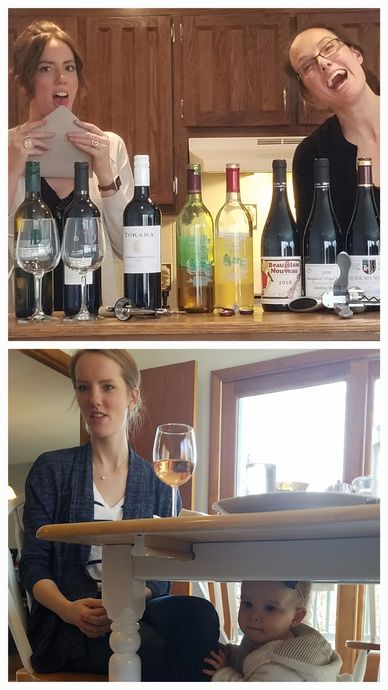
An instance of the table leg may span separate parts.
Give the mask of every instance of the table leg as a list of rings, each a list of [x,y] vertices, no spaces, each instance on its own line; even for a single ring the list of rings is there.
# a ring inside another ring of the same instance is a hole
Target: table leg
[[[111,627],[112,631],[109,642],[113,652],[109,664],[109,681],[141,681],[141,664],[140,659],[136,652],[140,648],[139,621],[143,614],[145,606],[145,582],[141,580],[133,580],[132,575],[132,561],[131,546],[125,545],[103,545],[102,550],[102,601],[112,622]]]

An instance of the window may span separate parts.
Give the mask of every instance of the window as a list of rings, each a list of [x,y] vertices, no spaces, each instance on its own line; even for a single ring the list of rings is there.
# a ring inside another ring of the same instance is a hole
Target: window
[[[378,473],[379,429],[380,421],[379,388],[379,350],[352,349],[315,351],[212,372],[212,394],[210,448],[209,511],[216,500],[235,495],[243,495],[247,490],[247,464],[249,472],[256,463],[276,463],[278,481],[295,481],[308,483],[310,489],[321,491],[339,479],[350,484],[356,476]],[[345,671],[350,671],[354,663],[352,651],[345,648],[345,639],[360,639],[365,619],[365,595],[363,586],[340,585],[314,597],[316,603],[312,621],[320,619],[323,629],[343,658]],[[335,617],[338,625],[332,629]]]

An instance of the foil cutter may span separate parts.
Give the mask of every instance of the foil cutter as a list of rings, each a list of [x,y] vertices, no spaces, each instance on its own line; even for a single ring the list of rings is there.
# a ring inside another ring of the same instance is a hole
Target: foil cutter
[[[357,287],[348,287],[349,272],[351,261],[349,254],[344,251],[338,254],[337,259],[337,263],[340,269],[340,275],[333,285],[333,289],[324,293],[320,299],[305,297],[298,298],[289,303],[289,310],[297,312],[314,311],[325,308],[333,310],[342,318],[348,318],[352,317],[354,313],[359,313],[365,311],[367,307],[380,307],[380,300],[374,297],[369,298],[364,294],[363,290]]]

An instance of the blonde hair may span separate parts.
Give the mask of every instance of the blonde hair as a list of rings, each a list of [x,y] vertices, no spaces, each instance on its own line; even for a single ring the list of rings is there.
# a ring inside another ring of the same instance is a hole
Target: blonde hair
[[[16,84],[24,89],[28,97],[32,98],[34,94],[35,77],[41,57],[46,45],[50,40],[55,39],[64,43],[69,47],[73,54],[78,78],[79,90],[80,98],[87,93],[88,87],[86,79],[83,71],[83,60],[74,40],[70,35],[53,22],[45,20],[33,21],[16,39],[13,48],[13,65],[11,71],[15,79]]]
[[[121,376],[130,390],[139,389],[139,395],[136,405],[129,411],[127,421],[128,432],[134,432],[141,426],[143,414],[143,402],[140,394],[141,376],[137,365],[135,361],[128,351],[123,349],[84,349],[78,351],[71,357],[70,364],[70,375],[75,392],[76,390],[76,367],[79,360],[84,354],[91,353],[100,354],[110,359],[119,365]]]

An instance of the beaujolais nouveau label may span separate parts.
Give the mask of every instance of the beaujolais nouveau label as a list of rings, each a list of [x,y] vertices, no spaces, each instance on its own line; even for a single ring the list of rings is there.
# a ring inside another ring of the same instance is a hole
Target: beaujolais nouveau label
[[[124,226],[124,234],[123,249],[124,273],[128,274],[147,273],[157,273],[161,271],[160,255],[160,226]]]
[[[269,304],[274,304],[288,302],[296,298],[301,296],[301,257],[295,257],[290,258],[266,257],[261,257],[262,303]]]

